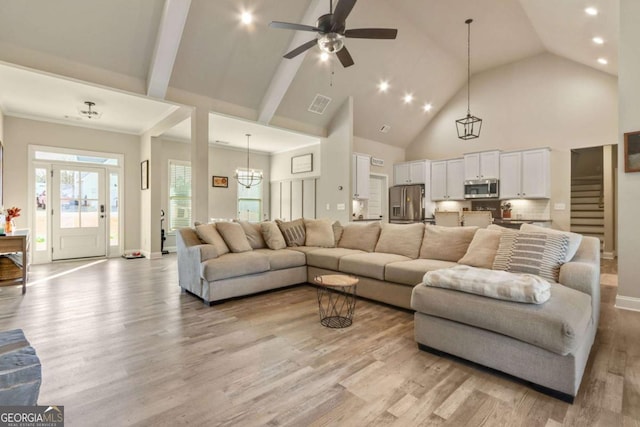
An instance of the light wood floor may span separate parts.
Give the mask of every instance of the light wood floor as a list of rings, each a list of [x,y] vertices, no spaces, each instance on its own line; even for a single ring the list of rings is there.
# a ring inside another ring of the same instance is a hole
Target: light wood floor
[[[22,328],[42,361],[43,379],[39,403],[65,405],[67,426],[180,425],[356,425],[437,425],[628,426],[640,424],[640,314],[613,308],[616,287],[604,285],[601,324],[582,385],[574,406],[541,394],[512,380],[418,350],[414,341],[412,313],[365,301],[358,301],[354,326],[341,330],[330,330],[319,325],[315,288],[301,286],[208,307],[178,289],[175,254],[159,260],[116,260],[32,266],[31,285],[24,297],[16,287],[0,288],[0,330]]]

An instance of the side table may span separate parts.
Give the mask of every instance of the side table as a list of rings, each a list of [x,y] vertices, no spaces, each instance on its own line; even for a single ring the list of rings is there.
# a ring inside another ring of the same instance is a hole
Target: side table
[[[337,275],[323,275],[314,277],[314,281],[318,286],[317,291],[317,295],[319,310],[320,322],[323,326],[331,328],[343,328],[351,326],[355,309],[356,297],[356,291],[358,279],[350,276],[335,274]]]
[[[29,251],[30,235],[28,229],[22,229],[20,230],[16,230],[11,234],[0,236],[0,254],[11,254],[20,253],[20,256],[11,255],[11,258],[15,261],[18,268],[20,269],[21,275],[15,278],[10,277],[5,280],[0,280],[0,286],[7,285],[14,285],[21,282],[22,284],[22,293],[25,294],[29,267]]]

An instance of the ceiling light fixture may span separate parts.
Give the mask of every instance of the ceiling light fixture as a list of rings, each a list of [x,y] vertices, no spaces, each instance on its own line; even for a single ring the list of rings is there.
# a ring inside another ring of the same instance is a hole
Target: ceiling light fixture
[[[459,138],[465,140],[477,138],[479,137],[482,125],[482,119],[471,115],[470,110],[470,25],[473,21],[473,19],[468,19],[464,22],[468,27],[468,51],[467,84],[467,100],[468,108],[466,117],[456,120],[457,133]]]
[[[329,54],[339,52],[344,46],[344,36],[340,34],[331,32],[323,35],[322,37],[318,38],[317,43],[321,50]]]
[[[597,62],[603,65],[607,65],[608,64],[608,60],[605,58],[598,58]]]
[[[248,11],[244,11],[241,15],[241,22],[245,25],[250,25],[253,21],[253,17],[252,13]]]
[[[408,93],[408,94],[405,95],[403,99],[405,104],[410,104],[413,100],[413,94]]]
[[[584,12],[591,16],[595,16],[598,15],[598,10],[594,7],[587,7]]]
[[[428,103],[425,103],[423,106],[424,113],[425,112],[429,112],[432,108],[432,104]]]
[[[79,111],[80,115],[81,115],[89,119],[96,119],[100,118],[101,114],[100,112],[93,110],[95,103],[91,101],[85,101],[84,103],[87,107],[87,109],[84,109],[80,108]]]
[[[592,41],[596,44],[602,45],[604,42],[603,38],[601,37],[593,37]]]
[[[323,62],[327,62],[330,57],[328,53],[326,52],[321,52],[320,56],[320,60]]]
[[[388,81],[384,80],[379,83],[378,88],[380,92],[387,92],[388,88],[389,90],[389,85]]]
[[[249,158],[250,153],[249,148],[249,140],[252,134],[246,134],[247,140],[247,165],[246,169],[236,169],[234,176],[238,183],[248,189],[261,183],[263,176],[262,172],[250,169]]]

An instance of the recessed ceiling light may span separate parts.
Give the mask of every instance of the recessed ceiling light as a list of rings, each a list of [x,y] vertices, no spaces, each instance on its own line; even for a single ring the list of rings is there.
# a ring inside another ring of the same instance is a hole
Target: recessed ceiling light
[[[389,89],[389,85],[388,81],[381,81],[378,86],[379,91],[381,92],[385,92]]]
[[[407,93],[403,98],[405,104],[410,104],[413,100],[413,94]]]
[[[608,60],[604,58],[598,58],[597,62],[603,65],[607,65],[608,64]]]
[[[320,59],[323,63],[324,62],[328,61],[329,57],[329,54],[326,52],[322,52],[320,55]]]
[[[601,37],[593,37],[592,41],[596,44],[602,45],[604,42],[603,38]]]
[[[432,104],[428,103],[425,103],[423,106],[424,113],[425,112],[429,112],[432,108]]]
[[[594,7],[589,7],[585,9],[585,13],[589,14],[587,15],[595,16],[598,14],[598,10]]]
[[[253,16],[251,12],[245,11],[241,13],[241,22],[246,25],[248,25],[252,23],[253,21]]]

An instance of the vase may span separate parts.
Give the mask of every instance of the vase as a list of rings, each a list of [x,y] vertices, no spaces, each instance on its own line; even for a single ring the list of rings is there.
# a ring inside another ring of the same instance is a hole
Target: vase
[[[511,218],[511,211],[502,211],[502,218]]]
[[[5,224],[5,234],[9,234],[12,233],[13,229],[13,220],[7,220]]]

